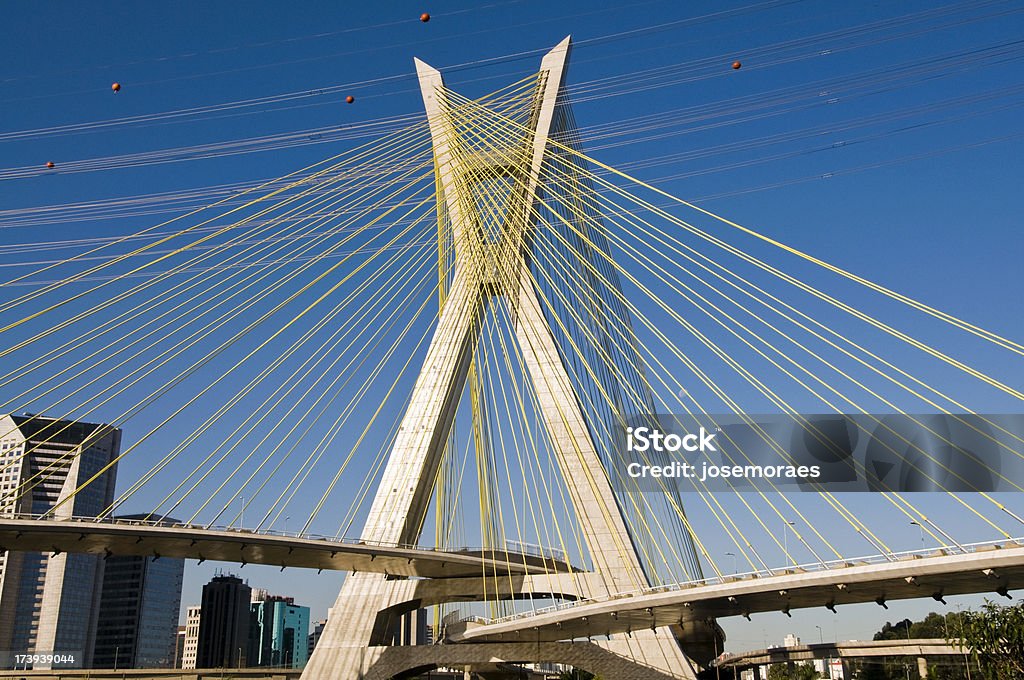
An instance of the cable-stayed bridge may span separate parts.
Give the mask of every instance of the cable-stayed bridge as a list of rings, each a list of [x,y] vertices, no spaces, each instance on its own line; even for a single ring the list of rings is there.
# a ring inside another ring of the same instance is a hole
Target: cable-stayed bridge
[[[1024,579],[1021,512],[1018,480],[1024,432],[992,412],[1014,413],[1024,395],[1014,383],[1024,346],[659,189],[585,154],[564,86],[569,38],[544,57],[539,71],[488,95],[470,99],[448,88],[438,70],[416,61],[426,119],[257,188],[9,280],[0,307],[5,412],[3,431],[0,545],[8,550],[170,556],[350,571],[304,677],[386,678],[423,668],[558,660],[615,678],[694,677],[721,649],[720,617],[966,593],[1008,593]],[[410,650],[392,644],[395,621],[424,605],[434,607],[445,644]],[[632,431],[677,428],[693,438],[683,454],[630,444]],[[899,547],[893,521],[920,530],[921,551]],[[685,460],[700,474],[654,474]],[[752,414],[769,414],[793,426],[783,430]],[[475,603],[477,616],[459,616],[459,603]],[[299,535],[277,534],[295,517]],[[127,512],[145,515],[141,522],[117,522]]]

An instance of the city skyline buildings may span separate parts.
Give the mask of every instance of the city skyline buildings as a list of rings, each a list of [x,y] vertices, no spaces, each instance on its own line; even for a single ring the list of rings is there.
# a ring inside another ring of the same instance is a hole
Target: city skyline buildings
[[[304,666],[315,643],[310,630],[310,608],[296,603],[293,597],[273,594],[264,588],[254,588],[237,576],[218,571],[203,588],[203,601],[201,605],[188,605],[185,625],[178,636],[181,641],[181,669],[215,667],[261,667],[300,668]]]

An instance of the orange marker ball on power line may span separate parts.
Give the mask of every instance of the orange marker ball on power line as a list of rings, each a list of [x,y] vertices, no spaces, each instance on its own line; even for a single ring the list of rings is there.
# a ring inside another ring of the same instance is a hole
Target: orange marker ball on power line
[[[742,65],[740,61],[734,61],[732,65],[732,69],[736,70],[740,69]]]
[[[430,21],[431,17],[429,13],[422,13],[420,17],[421,22],[425,23]]]
[[[54,162],[50,161],[49,160],[46,164],[46,168],[51,169],[55,167],[55,166]]]
[[[116,82],[114,82],[111,86],[112,91],[116,93],[120,91],[121,87],[120,83]]]
[[[354,96],[348,95],[345,99],[346,103],[350,104],[354,103],[355,99]]]

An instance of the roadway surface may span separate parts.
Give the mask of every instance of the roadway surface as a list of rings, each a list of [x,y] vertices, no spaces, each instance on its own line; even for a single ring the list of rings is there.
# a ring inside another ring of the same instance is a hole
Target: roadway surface
[[[538,574],[570,570],[565,563],[536,555],[498,551],[463,550],[450,552],[424,548],[377,545],[360,542],[262,533],[233,529],[209,529],[197,526],[121,521],[11,519],[3,518],[0,522],[0,550],[82,553],[179,558],[329,570],[361,571],[403,576],[435,578],[479,577],[483,574],[514,575]]]
[[[688,621],[815,607],[834,607],[845,604],[875,602],[883,606],[887,600],[926,598],[971,593],[995,593],[1024,587],[1024,544],[1017,542],[981,545],[952,555],[944,550],[925,555],[910,554],[894,560],[846,562],[809,569],[792,568],[767,574],[723,579],[719,582],[664,587],[593,600],[582,600],[514,617],[450,628],[447,635],[451,642],[506,641],[550,641],[582,638],[670,625]]]

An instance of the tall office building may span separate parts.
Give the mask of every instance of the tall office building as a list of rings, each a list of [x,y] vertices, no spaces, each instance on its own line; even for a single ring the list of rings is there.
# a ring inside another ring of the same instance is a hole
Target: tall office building
[[[309,607],[294,605],[294,598],[263,594],[262,600],[251,602],[252,638],[250,666],[266,666],[286,668],[300,668],[304,666],[308,657]]]
[[[175,638],[180,605],[184,565],[184,559],[132,556],[112,556],[107,559],[104,571],[92,668],[174,668],[175,654]],[[146,514],[118,516],[118,519],[146,519]],[[165,522],[172,523],[178,521],[166,517]]]
[[[312,654],[316,646],[331,615],[332,609],[328,607],[327,618],[316,621],[313,625],[307,639],[307,660]]]
[[[117,456],[120,448],[121,430],[105,425],[53,419],[35,415],[0,415],[0,516],[37,515],[53,510],[54,518],[97,516],[113,503]],[[51,653],[74,656],[75,662],[60,667],[91,667],[104,563],[96,555],[63,553],[53,556],[43,553],[7,551],[0,558],[0,649],[16,653]],[[78,492],[80,486],[97,474],[96,480]],[[51,664],[36,664],[34,668],[49,668]]]
[[[182,642],[181,665],[181,669],[195,669],[197,666],[197,656],[202,607],[199,605],[190,605],[186,611],[186,621],[185,625],[184,638]]]
[[[251,588],[240,579],[232,575],[216,575],[203,589],[196,662],[198,668],[239,668],[248,666],[247,659],[250,641],[250,606]]]

